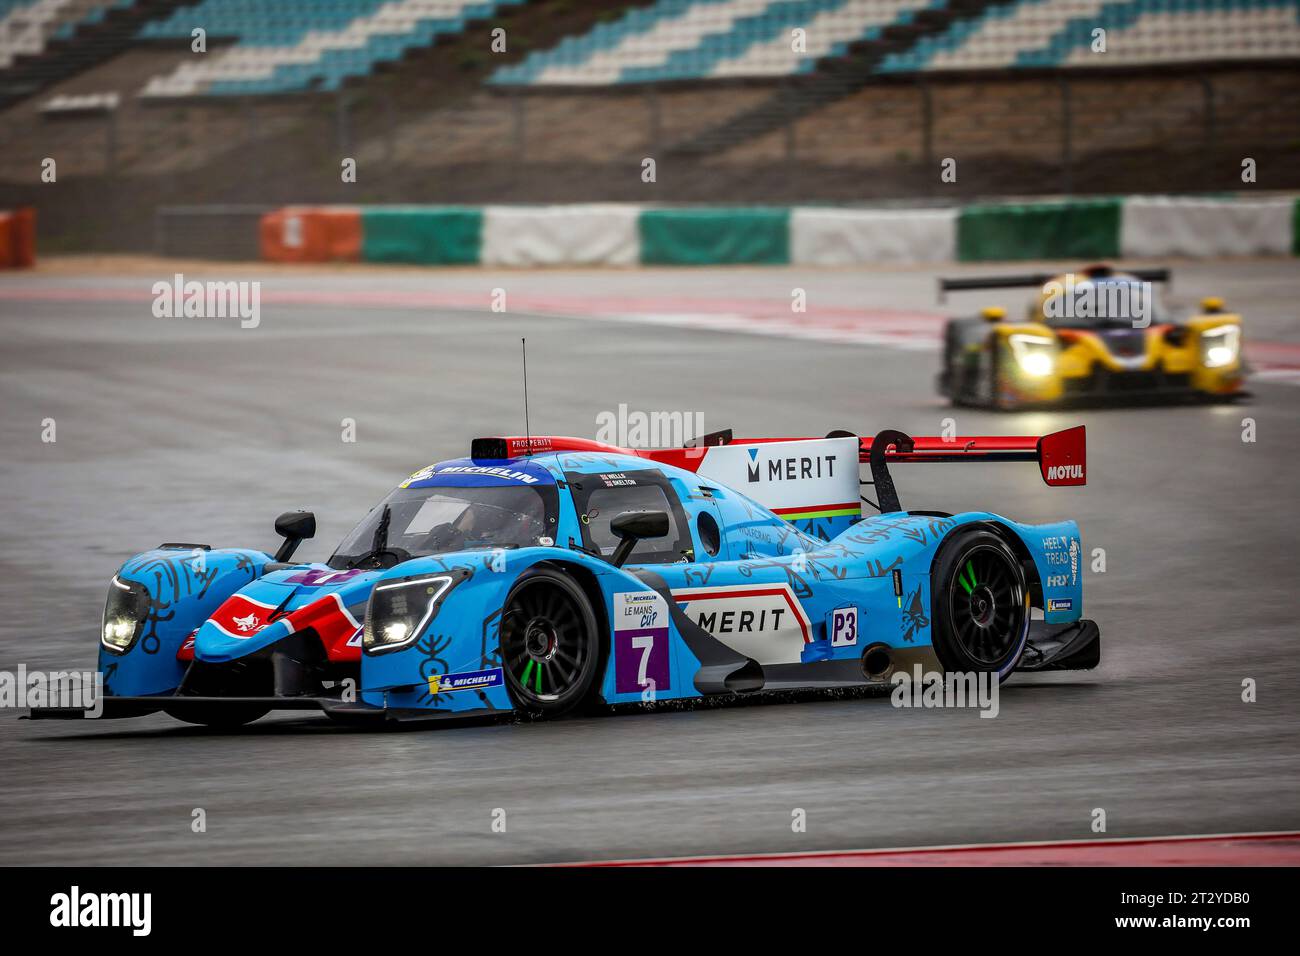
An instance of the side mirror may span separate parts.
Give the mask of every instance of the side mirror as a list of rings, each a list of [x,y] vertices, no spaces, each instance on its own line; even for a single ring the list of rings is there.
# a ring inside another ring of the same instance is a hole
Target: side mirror
[[[981,309],[981,317],[987,322],[998,322],[1004,319],[1006,315],[1005,308],[998,306],[989,306]]]
[[[316,530],[314,513],[307,511],[283,512],[275,521],[275,532],[285,539],[273,558],[277,562],[287,562],[302,541],[314,537]]]
[[[1225,308],[1225,304],[1223,298],[1212,296],[1204,298],[1200,301],[1200,307],[1204,313],[1211,314],[1223,312]]]
[[[617,515],[611,522],[610,529],[621,540],[611,559],[611,563],[616,567],[621,567],[627,561],[638,540],[668,536],[670,529],[670,522],[667,513],[662,511],[628,511]]]

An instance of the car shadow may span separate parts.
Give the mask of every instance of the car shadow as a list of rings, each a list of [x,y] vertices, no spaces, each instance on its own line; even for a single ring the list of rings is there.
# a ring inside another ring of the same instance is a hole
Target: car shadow
[[[509,725],[549,724],[580,719],[642,716],[802,704],[828,703],[857,700],[888,699],[893,688],[888,683],[868,686],[825,689],[764,691],[678,700],[609,705],[603,704],[583,708],[561,718],[549,720],[513,712],[463,718],[436,717],[425,719],[347,721],[316,714],[310,716],[254,722],[234,728],[217,728],[183,724],[88,733],[67,733],[42,736],[41,741],[182,739],[216,737],[279,737],[422,732]],[[1092,691],[1102,686],[1093,682],[1073,681],[1017,682],[1001,685],[999,695],[1026,696],[1043,692]]]

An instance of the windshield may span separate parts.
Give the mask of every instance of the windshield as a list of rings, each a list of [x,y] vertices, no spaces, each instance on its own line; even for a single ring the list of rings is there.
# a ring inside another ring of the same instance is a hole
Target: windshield
[[[1143,328],[1153,323],[1159,324],[1165,322],[1165,313],[1152,284],[1125,280],[1099,281],[1088,280],[1064,285],[1057,294],[1047,296],[1041,301],[1042,318],[1048,325],[1070,328]]]
[[[376,548],[376,536],[387,509],[388,519],[384,548],[415,557],[464,550],[524,547],[550,543],[556,529],[557,495],[554,486],[487,486],[398,488],[369,513],[344,540],[329,563],[336,567],[347,567]]]

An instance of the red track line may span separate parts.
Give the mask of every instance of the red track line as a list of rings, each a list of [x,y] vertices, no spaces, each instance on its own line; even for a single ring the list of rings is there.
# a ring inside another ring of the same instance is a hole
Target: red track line
[[[751,317],[795,319],[808,313],[794,313],[787,302],[763,299],[663,296],[579,296],[545,293],[522,293],[511,296],[513,311],[576,312],[584,314],[594,311],[639,313],[648,312],[718,314]],[[362,306],[425,307],[459,307],[487,310],[490,303],[486,293],[380,289],[325,290],[264,288],[262,300],[292,304],[336,304]],[[70,287],[17,286],[0,289],[0,299],[39,301],[152,301],[152,282],[138,286]],[[852,318],[869,315],[880,320],[938,322],[947,317],[939,311],[828,305],[813,305],[809,311],[829,316],[846,316]],[[171,275],[160,280],[170,283]]]
[[[598,867],[619,866],[743,866],[776,867],[996,866],[1300,866],[1300,831],[1132,838],[1105,838],[1083,841],[1059,841],[840,851],[707,856],[634,860],[594,861],[569,865]]]
[[[928,311],[824,306],[811,307],[808,313],[790,313],[785,306],[764,300],[624,297],[588,297],[524,294],[511,297],[514,312],[582,316],[613,316],[662,315],[734,317],[760,327],[783,323],[788,327],[848,333],[862,332],[908,340],[933,340],[937,346],[944,313]],[[431,292],[416,290],[292,290],[266,289],[261,296],[264,302],[306,306],[320,304],[377,308],[450,308],[486,311],[488,305],[483,296],[461,292]],[[95,288],[40,288],[30,287],[0,287],[0,301],[151,301],[152,293],[144,288],[103,287]],[[1300,344],[1249,339],[1245,342],[1247,358],[1263,370],[1300,371]]]

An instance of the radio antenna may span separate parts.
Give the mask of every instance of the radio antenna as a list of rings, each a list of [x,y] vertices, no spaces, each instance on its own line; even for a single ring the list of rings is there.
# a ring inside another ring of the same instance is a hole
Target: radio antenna
[[[521,346],[523,365],[523,382],[525,421],[526,441],[526,450],[525,454],[531,454],[531,437],[529,420],[528,399],[527,372],[526,345],[526,338],[521,337]]]

